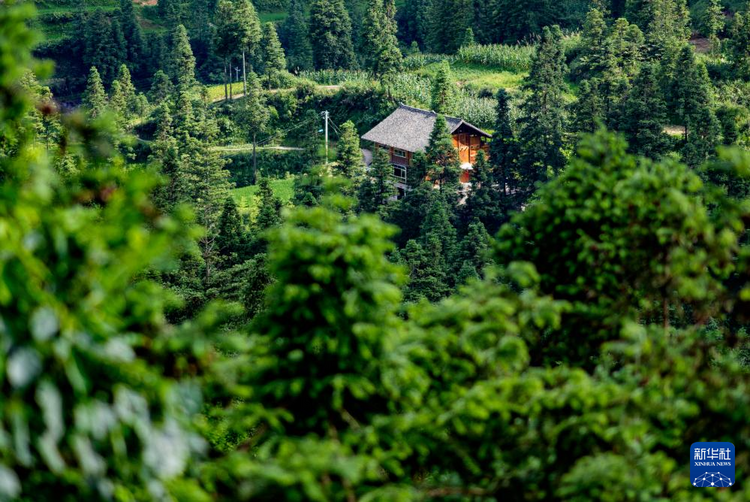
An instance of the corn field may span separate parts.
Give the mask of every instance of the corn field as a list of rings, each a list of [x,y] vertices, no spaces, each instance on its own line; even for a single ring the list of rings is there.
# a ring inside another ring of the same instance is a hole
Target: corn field
[[[368,83],[373,79],[366,71],[352,70],[317,70],[315,71],[301,71],[298,76],[304,79],[310,80],[321,85],[340,85],[346,83]]]
[[[431,100],[431,82],[429,78],[410,73],[400,73],[393,76],[390,81],[392,94],[396,100],[414,106],[424,108],[429,108]]]
[[[495,124],[497,101],[492,98],[485,98],[477,97],[465,92],[461,92],[457,97],[454,107],[454,114],[466,121],[478,127],[487,128],[492,128]]]
[[[456,56],[459,61],[470,64],[476,64],[486,66],[491,66],[503,71],[520,72],[528,71],[531,66],[531,60],[536,48],[532,45],[474,45],[460,48]]]

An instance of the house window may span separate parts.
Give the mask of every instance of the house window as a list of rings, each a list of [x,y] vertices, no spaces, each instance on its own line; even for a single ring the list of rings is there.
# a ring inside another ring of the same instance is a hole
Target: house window
[[[406,152],[403,150],[398,149],[394,149],[393,154],[395,157],[406,158],[407,156]]]
[[[406,182],[406,170],[404,167],[398,166],[394,166],[394,177],[399,181]]]

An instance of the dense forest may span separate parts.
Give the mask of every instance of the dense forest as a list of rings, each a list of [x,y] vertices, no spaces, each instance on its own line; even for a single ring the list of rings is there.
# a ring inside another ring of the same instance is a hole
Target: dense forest
[[[750,69],[750,4],[735,0],[67,0],[0,0],[0,501],[317,501],[750,500]],[[697,489],[690,480],[690,444],[704,441],[731,442],[736,449],[736,485]],[[362,138],[391,126],[397,116],[414,121],[381,142]]]

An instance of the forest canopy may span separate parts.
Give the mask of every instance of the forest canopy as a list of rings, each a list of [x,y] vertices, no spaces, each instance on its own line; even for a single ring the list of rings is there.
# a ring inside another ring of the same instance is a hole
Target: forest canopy
[[[750,322],[750,153],[748,149],[748,6],[709,1],[599,2],[392,0],[189,0],[68,2],[6,0],[0,7],[0,500],[215,501],[750,500],[750,350],[747,329]],[[689,476],[690,444],[708,441],[733,443],[736,483],[724,488],[696,488]],[[415,151],[364,138],[395,112],[430,123]]]

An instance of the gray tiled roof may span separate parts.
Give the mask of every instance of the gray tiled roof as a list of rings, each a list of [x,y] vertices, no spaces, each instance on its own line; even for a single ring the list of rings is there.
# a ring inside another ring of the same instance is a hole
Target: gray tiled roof
[[[437,113],[430,111],[424,110],[400,104],[397,109],[371,130],[362,136],[363,140],[385,145],[410,152],[424,151],[428,145],[430,135],[433,129]],[[463,124],[478,131],[485,136],[490,137],[488,133],[458,118],[445,116],[445,119],[452,134]]]

